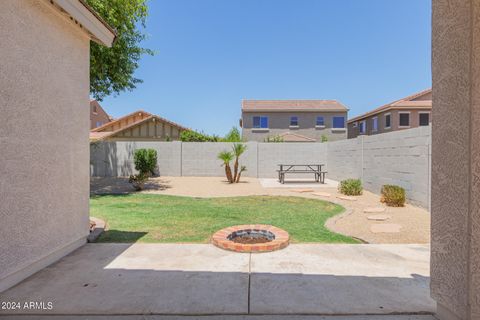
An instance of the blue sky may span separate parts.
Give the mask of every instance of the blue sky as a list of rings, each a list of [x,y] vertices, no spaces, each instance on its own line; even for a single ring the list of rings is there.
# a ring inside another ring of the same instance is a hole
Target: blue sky
[[[154,113],[196,130],[223,135],[233,126],[239,124],[241,99],[337,99],[350,108],[349,118],[381,105],[427,88],[431,86],[431,0],[150,0],[147,30],[148,38],[144,45],[156,51],[156,55],[142,58],[136,76],[145,81],[132,92],[125,92],[116,97],[107,97],[101,104],[112,116],[117,117],[139,109]]]

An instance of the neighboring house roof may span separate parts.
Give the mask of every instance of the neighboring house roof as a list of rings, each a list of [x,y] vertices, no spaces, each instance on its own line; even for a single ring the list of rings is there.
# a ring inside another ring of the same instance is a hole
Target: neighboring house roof
[[[279,137],[281,137],[284,142],[315,142],[316,140],[312,138],[307,137],[296,133],[288,132],[286,132],[279,135]]]
[[[379,113],[387,111],[393,109],[403,109],[401,108],[409,109],[413,109],[417,108],[421,109],[430,108],[432,107],[432,100],[428,99],[429,100],[416,100],[423,96],[428,95],[432,93],[432,89],[428,89],[403,98],[384,105],[375,109],[364,114],[360,115],[348,120],[348,124],[349,123],[363,119]]]
[[[92,129],[90,132],[90,140],[98,141],[115,135],[125,130],[130,129],[137,126],[141,124],[152,120],[156,120],[167,123],[172,126],[177,128],[182,131],[191,130],[176,123],[159,116],[151,114],[142,110],[139,110],[132,113],[108,123],[96,128]],[[145,117],[135,121],[126,125],[121,126],[121,127],[115,130],[108,131],[107,129],[114,127],[116,123],[117,124],[128,118],[132,118],[140,113]]]
[[[345,112],[349,109],[341,103],[335,100],[242,100],[242,111],[259,112],[287,112],[291,111],[300,112],[318,111],[337,112]]]
[[[111,47],[116,37],[116,31],[110,26],[83,0],[50,0],[49,3],[57,8],[61,12],[69,17],[71,21],[77,25],[83,30],[89,34],[93,41],[106,46]]]

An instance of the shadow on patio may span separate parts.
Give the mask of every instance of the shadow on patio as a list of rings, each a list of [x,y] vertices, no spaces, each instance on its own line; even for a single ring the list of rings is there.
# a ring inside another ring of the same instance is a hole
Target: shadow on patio
[[[428,257],[428,250],[413,246],[405,246],[399,250],[399,246],[326,245],[326,249],[319,245],[292,245],[283,251],[261,254],[242,254],[221,250],[211,245],[161,244],[89,244],[29,278],[18,285],[0,294],[0,301],[27,301],[53,302],[53,310],[38,310],[0,311],[0,315],[11,314],[88,314],[92,315],[111,314],[177,314],[181,315],[250,314],[427,314],[434,312],[435,304],[429,295],[429,278],[424,274],[415,274],[419,270],[428,270],[423,259],[424,251]],[[357,249],[357,256],[350,256],[351,264],[337,267],[342,260],[339,256],[352,252]],[[364,270],[356,265],[365,259],[371,260]],[[403,253],[412,252],[412,258],[409,262]]]

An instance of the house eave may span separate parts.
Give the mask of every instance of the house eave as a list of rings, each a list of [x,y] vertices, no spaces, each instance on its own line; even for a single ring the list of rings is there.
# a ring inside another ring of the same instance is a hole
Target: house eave
[[[97,14],[82,0],[49,0],[50,3],[69,16],[71,20],[82,28],[86,32],[87,32],[92,40],[102,45],[109,47],[113,45],[116,35],[115,31]]]

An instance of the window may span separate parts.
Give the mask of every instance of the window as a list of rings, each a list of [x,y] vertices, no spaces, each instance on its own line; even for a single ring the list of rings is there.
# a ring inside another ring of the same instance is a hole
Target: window
[[[387,129],[391,127],[391,114],[385,114],[385,128]]]
[[[97,114],[97,107],[95,104],[93,107],[93,113],[96,114]]]
[[[372,120],[372,132],[377,132],[378,130],[378,117],[373,117]]]
[[[294,116],[290,117],[290,126],[298,126],[298,118],[297,116]]]
[[[419,116],[419,125],[422,126],[428,126],[429,124],[429,113],[420,113]]]
[[[353,126],[355,129],[358,125],[358,123],[356,122],[355,123],[354,121]]]
[[[103,125],[103,122],[99,121],[96,122],[96,127],[99,127]]]
[[[317,116],[316,121],[316,126],[324,126],[324,117],[322,116]]]
[[[345,118],[342,116],[332,117],[332,128],[345,128]]]
[[[366,122],[364,121],[360,121],[359,124],[359,133],[361,134],[365,134],[366,128]]]
[[[402,127],[409,127],[410,125],[410,121],[409,123],[410,118],[410,114],[408,113],[399,113],[399,126]]]
[[[254,116],[253,119],[253,128],[258,128],[267,129],[268,127],[268,117],[264,116]]]

